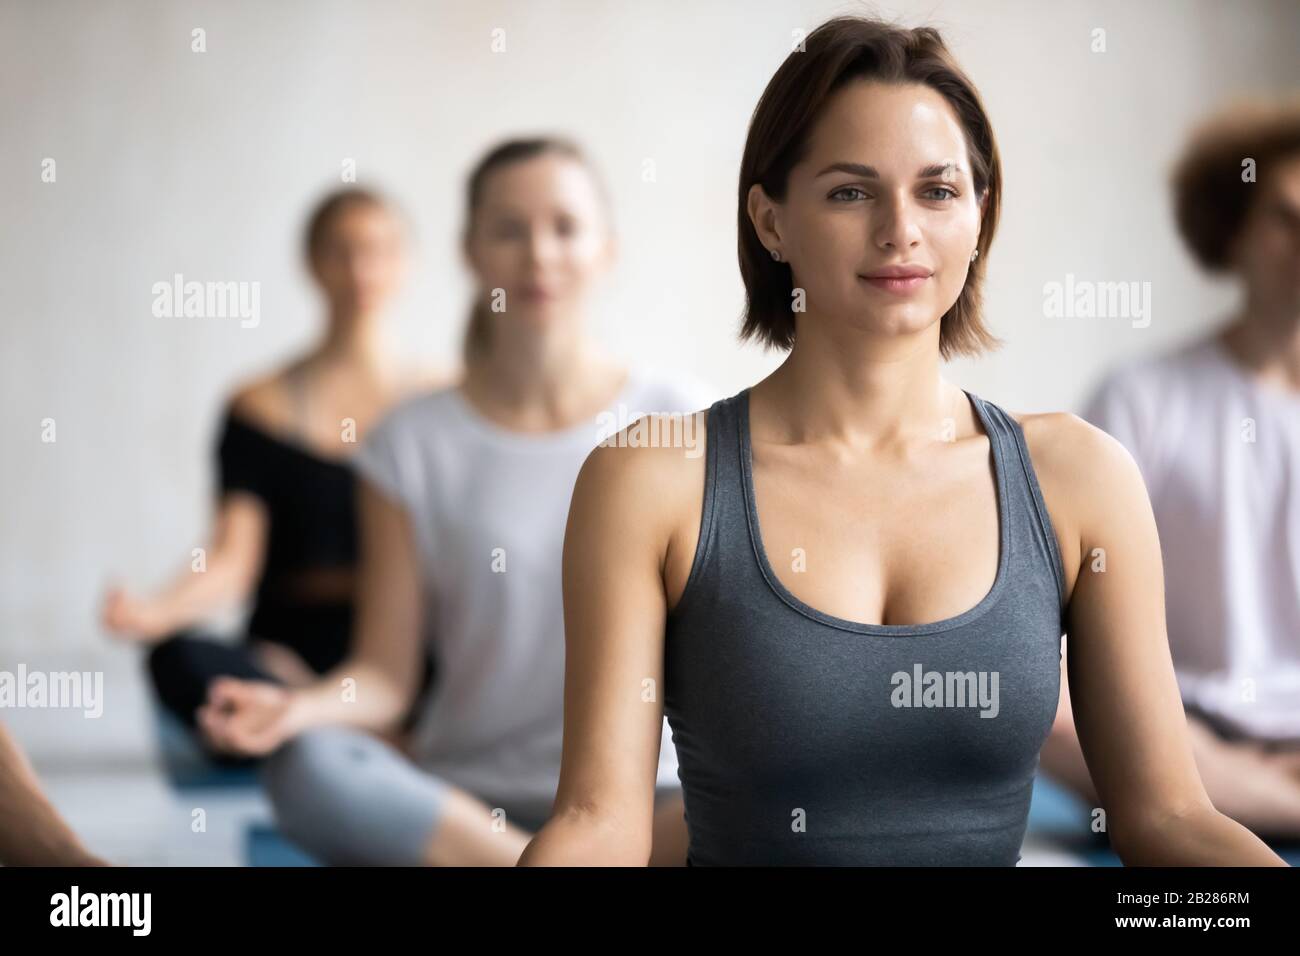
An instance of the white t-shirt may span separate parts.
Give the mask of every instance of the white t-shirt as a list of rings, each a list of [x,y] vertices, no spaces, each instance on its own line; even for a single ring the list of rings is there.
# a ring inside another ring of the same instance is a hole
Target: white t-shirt
[[[1182,694],[1189,709],[1199,709],[1239,734],[1261,739],[1300,739],[1300,397],[1255,381],[1212,336],[1192,342],[1167,355],[1124,365],[1107,377],[1082,416],[1120,440],[1133,455],[1144,476],[1157,521],[1163,555],[1169,640]]]
[[[690,412],[707,409],[716,396],[699,382],[633,370],[621,395],[598,417],[561,431],[529,435],[505,429],[478,413],[454,387],[406,400],[369,431],[357,455],[358,472],[406,509],[417,535],[425,597],[424,637],[437,663],[437,680],[411,738],[419,766],[481,797],[505,805],[550,808],[557,789],[561,755],[565,648],[561,582],[562,552],[567,513],[577,474],[592,448],[647,412]],[[656,787],[679,787],[676,752],[665,720]]]

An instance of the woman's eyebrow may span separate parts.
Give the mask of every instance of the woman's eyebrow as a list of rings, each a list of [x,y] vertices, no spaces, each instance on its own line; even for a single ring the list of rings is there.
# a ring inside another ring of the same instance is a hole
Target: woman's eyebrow
[[[842,172],[869,179],[880,179],[879,173],[874,167],[857,163],[843,162],[837,162],[831,164],[816,174],[815,179],[833,172]],[[917,178],[943,177],[948,176],[954,177],[958,173],[966,171],[959,164],[952,162],[937,162],[922,168],[917,174]]]

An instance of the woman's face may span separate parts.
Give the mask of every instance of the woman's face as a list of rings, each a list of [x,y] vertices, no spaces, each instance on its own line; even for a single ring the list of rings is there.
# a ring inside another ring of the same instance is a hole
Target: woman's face
[[[1300,154],[1274,166],[1253,188],[1259,190],[1234,244],[1232,252],[1233,267],[1246,284],[1252,306],[1273,315],[1300,320]]]
[[[399,288],[405,272],[405,251],[401,226],[394,215],[382,206],[365,203],[345,206],[333,218],[312,263],[314,274],[336,314],[367,315],[379,312]]]
[[[806,290],[806,310],[820,318],[889,337],[917,332],[936,324],[962,291],[979,234],[983,208],[975,193],[963,130],[953,110],[939,93],[921,84],[897,85],[861,80],[849,83],[832,97],[810,136],[806,157],[791,170],[785,201],[773,204],[757,184],[750,192],[750,215],[766,248],[779,250],[792,269],[795,288]],[[909,267],[918,278],[889,281],[881,275],[892,267]]]
[[[498,168],[489,174],[466,243],[466,255],[478,281],[480,300],[491,310],[495,300],[512,328],[520,321],[533,328],[545,328],[581,312],[582,305],[613,258],[613,243],[596,183],[581,162],[556,154],[545,154]]]

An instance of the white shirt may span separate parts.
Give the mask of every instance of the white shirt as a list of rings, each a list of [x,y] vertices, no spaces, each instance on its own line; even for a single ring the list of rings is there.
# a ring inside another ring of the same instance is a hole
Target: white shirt
[[[556,793],[561,759],[565,646],[561,583],[562,552],[567,513],[576,477],[589,452],[601,441],[646,412],[691,412],[708,408],[713,398],[701,384],[633,371],[622,394],[597,418],[558,432],[527,434],[504,429],[478,413],[455,387],[411,399],[391,411],[364,439],[357,458],[359,473],[405,508],[417,536],[425,600],[424,637],[436,660],[437,678],[411,739],[421,767],[489,801],[549,809]],[[665,720],[656,787],[678,787],[677,759]]]
[[[1211,335],[1161,357],[1129,363],[1108,376],[1082,415],[1121,441],[1139,463],[1152,501],[1163,553],[1169,643],[1185,705],[1205,712],[1236,732],[1259,739],[1300,739],[1300,397],[1255,381]]]

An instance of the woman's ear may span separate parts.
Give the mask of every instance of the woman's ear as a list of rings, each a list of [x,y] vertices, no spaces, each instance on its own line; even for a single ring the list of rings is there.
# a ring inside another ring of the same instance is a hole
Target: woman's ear
[[[476,271],[476,264],[472,248],[472,240],[471,233],[467,231],[461,235],[460,250],[462,261],[466,268],[472,272]]]
[[[781,239],[779,232],[778,215],[779,209],[778,204],[769,197],[761,184],[756,183],[751,186],[747,196],[746,210],[760,242],[769,250],[780,248]]]

